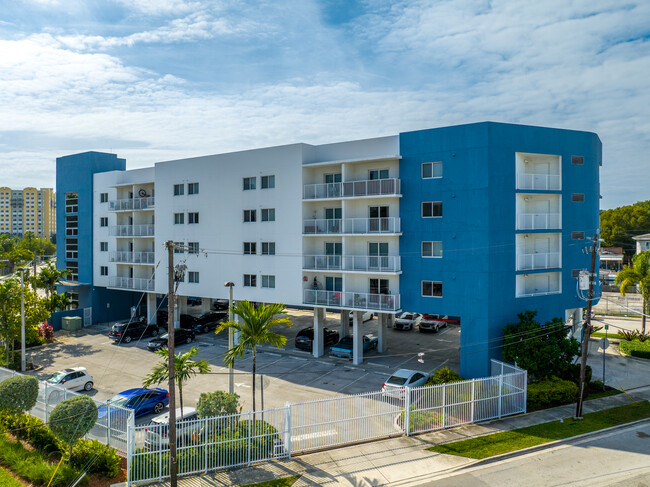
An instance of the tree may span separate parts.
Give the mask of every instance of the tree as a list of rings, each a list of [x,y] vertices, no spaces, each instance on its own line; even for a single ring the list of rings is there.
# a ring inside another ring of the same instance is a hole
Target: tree
[[[45,291],[47,299],[48,298],[56,293],[56,286],[59,281],[67,278],[71,274],[69,270],[58,270],[54,262],[50,261],[42,267],[37,275],[33,277],[33,282],[36,287]]]
[[[528,370],[530,377],[537,381],[555,375],[562,375],[580,352],[580,343],[574,338],[568,334],[569,328],[564,323],[562,319],[557,317],[542,325],[534,319],[538,312],[529,310],[518,314],[519,324],[508,324],[503,330],[504,339],[503,354],[504,360],[516,362],[518,366]]]
[[[39,384],[37,379],[32,376],[20,375],[6,379],[0,383],[0,411],[4,411],[13,414],[20,414],[30,410],[36,405],[39,389]]]
[[[646,322],[646,314],[648,310],[648,304],[650,301],[650,251],[646,251],[634,256],[632,260],[632,266],[625,266],[617,275],[615,279],[615,284],[619,287],[620,293],[624,296],[629,291],[630,287],[634,287],[638,286],[642,296],[642,332],[645,336]]]
[[[600,216],[601,237],[604,241],[604,246],[613,247],[622,247],[627,256],[632,255],[635,251],[636,246],[632,236],[650,233],[650,200],[608,210],[601,211]]]
[[[68,445],[70,453],[75,442],[84,436],[90,431],[97,421],[98,413],[97,407],[95,403],[89,396],[83,395],[79,395],[64,400],[57,404],[50,414],[48,424],[52,432],[62,441]]]
[[[203,418],[227,415],[233,415],[240,412],[239,399],[239,395],[235,393],[230,394],[223,391],[216,391],[211,393],[201,392],[197,406],[198,418]]]
[[[234,365],[236,359],[243,357],[245,353],[252,352],[252,375],[253,411],[255,411],[256,381],[256,349],[258,345],[268,343],[280,348],[286,343],[286,337],[271,331],[274,326],[280,325],[293,326],[291,321],[287,316],[275,317],[286,312],[284,304],[279,303],[275,304],[261,305],[256,308],[251,302],[245,300],[233,305],[232,314],[238,316],[240,321],[234,321],[222,322],[217,328],[215,332],[217,334],[226,329],[231,329],[238,334],[238,343],[226,352],[224,356],[224,363],[228,366]]]
[[[210,367],[209,363],[203,359],[194,362],[192,358],[198,354],[198,348],[192,347],[188,352],[176,354],[174,358],[175,377],[175,381],[178,387],[181,412],[183,407],[183,384],[196,375],[209,373]],[[159,384],[169,380],[168,357],[168,352],[167,348],[163,348],[155,352],[163,358],[152,370],[143,381],[143,386],[148,387],[154,384]]]

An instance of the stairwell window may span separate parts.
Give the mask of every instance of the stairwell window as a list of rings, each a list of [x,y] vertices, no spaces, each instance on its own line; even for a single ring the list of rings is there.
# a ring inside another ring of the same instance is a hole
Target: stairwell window
[[[422,163],[421,168],[422,179],[441,178],[442,176],[442,161],[432,162]]]
[[[434,281],[421,281],[422,291],[422,296],[427,297],[442,297],[442,282]]]
[[[422,202],[422,218],[435,218],[442,217],[442,202]]]

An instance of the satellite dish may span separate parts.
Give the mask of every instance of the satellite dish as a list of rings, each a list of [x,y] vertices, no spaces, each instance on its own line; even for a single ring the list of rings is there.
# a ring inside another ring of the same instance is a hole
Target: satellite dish
[[[146,190],[144,189],[140,189],[138,194],[139,194],[140,197],[145,197],[146,195]]]

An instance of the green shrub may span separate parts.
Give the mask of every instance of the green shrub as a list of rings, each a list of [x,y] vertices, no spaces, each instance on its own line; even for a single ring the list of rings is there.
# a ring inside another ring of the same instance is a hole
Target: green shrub
[[[201,393],[197,405],[198,418],[202,418],[236,414],[240,412],[239,399],[239,395],[235,393],[231,394],[221,391],[214,391],[216,392],[204,393],[206,392]]]
[[[445,383],[461,381],[464,380],[461,376],[447,367],[436,370],[433,376],[427,381],[426,385],[437,385]]]
[[[638,331],[636,330],[630,330],[620,329],[618,332],[618,337],[622,339],[627,341],[631,341],[635,339],[638,335]]]
[[[571,364],[561,369],[558,374],[558,377],[564,380],[571,381],[579,385],[580,371],[581,367],[579,363],[575,364]],[[592,370],[591,366],[587,365],[585,371],[585,383],[591,382],[592,374]]]
[[[114,478],[119,474],[120,459],[114,449],[95,440],[80,440],[74,445],[70,459],[70,464],[75,467],[86,471],[89,473],[98,473],[108,478]]]
[[[35,377],[23,375],[6,378],[0,385],[0,411],[6,411],[16,414],[31,410],[36,405],[39,389],[38,381]]]
[[[527,407],[530,409],[541,409],[569,403],[576,399],[578,392],[578,387],[574,382],[565,380],[556,377],[552,377],[546,380],[528,385],[527,394]]]
[[[604,385],[602,381],[598,380],[591,382],[591,385],[594,390],[595,389],[600,390],[604,390]]]
[[[77,440],[89,432],[97,421],[98,412],[95,403],[89,396],[80,395],[65,400],[61,402],[52,410],[49,420],[50,429],[63,442],[71,445]]]
[[[642,342],[637,339],[632,341],[624,341],[620,342],[620,351],[625,354],[640,358],[650,358],[650,341],[646,340],[647,341]]]
[[[3,414],[0,418],[0,422],[6,431],[11,430],[12,434],[17,437],[30,443],[33,447],[46,454],[54,452],[61,452],[62,450],[59,440],[41,420],[35,417],[24,414],[15,415]]]

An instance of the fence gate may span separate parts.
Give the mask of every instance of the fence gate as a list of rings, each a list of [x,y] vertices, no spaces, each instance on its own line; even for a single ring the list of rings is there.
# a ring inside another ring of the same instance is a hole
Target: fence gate
[[[88,307],[83,309],[83,325],[84,327],[91,326],[92,324],[92,307]]]

